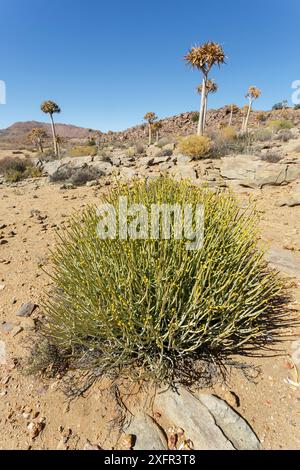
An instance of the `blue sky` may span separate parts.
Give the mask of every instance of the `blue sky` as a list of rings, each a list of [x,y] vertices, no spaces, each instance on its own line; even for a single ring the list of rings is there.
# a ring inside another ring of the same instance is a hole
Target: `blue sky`
[[[299,30],[300,0],[215,0],[211,2],[199,0],[153,0],[149,2],[138,0],[0,0],[0,79],[7,83],[7,105],[0,105],[0,128],[4,128],[16,121],[35,120],[44,121],[48,119],[39,111],[39,104],[46,99],[54,99],[63,109],[58,121],[103,130],[121,130],[141,122],[146,111],[155,111],[161,118],[186,111],[199,109],[199,99],[194,89],[200,82],[200,74],[185,66],[183,56],[193,44],[213,40],[222,44],[228,57],[227,65],[213,71],[211,75],[218,82],[220,91],[210,99],[210,107],[219,107],[232,101],[242,106],[245,102],[244,95],[249,85],[255,85],[262,89],[262,96],[255,106],[261,109],[270,108],[275,102],[292,98],[291,82],[300,78],[300,64],[299,60],[300,38]]]

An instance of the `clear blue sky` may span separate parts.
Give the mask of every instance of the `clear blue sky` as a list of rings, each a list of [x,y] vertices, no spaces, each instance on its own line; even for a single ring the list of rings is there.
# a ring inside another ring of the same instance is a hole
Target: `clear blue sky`
[[[219,83],[220,91],[210,99],[210,107],[219,107],[232,101],[240,105],[245,104],[244,95],[249,84],[262,88],[263,96],[255,106],[262,109],[270,108],[274,103],[291,97],[291,82],[300,78],[300,32],[300,4],[299,0],[174,0],[153,0],[149,2],[138,0],[0,0],[0,80],[5,80],[7,87],[7,105],[0,105],[0,128],[4,128],[16,121],[35,120],[48,120],[38,109],[42,100],[53,99],[63,108],[58,121],[103,130],[120,130],[141,122],[146,111],[154,111],[161,117],[197,109],[199,99],[194,89],[200,81],[200,74],[185,67],[183,57],[190,46],[210,40],[221,42],[228,57],[227,65],[213,71],[211,76]]]

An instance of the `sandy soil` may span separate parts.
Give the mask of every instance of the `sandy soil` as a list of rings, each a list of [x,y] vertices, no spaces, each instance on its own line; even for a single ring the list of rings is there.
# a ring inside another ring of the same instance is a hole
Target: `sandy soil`
[[[57,226],[66,223],[67,216],[75,210],[81,209],[85,204],[97,201],[99,189],[83,187],[72,190],[63,190],[41,178],[20,183],[15,187],[0,186],[0,235],[4,244],[0,244],[0,324],[0,340],[5,342],[7,351],[7,364],[0,367],[0,449],[83,449],[88,441],[105,449],[111,449],[118,446],[119,428],[117,424],[119,409],[107,382],[98,382],[82,397],[68,404],[60,388],[59,380],[48,381],[26,376],[15,359],[27,355],[26,342],[34,337],[34,321],[43,313],[37,308],[30,319],[17,319],[16,312],[22,304],[29,301],[39,304],[43,290],[49,288],[50,280],[41,268],[48,268],[48,253],[54,243]],[[276,356],[246,360],[261,369],[254,382],[248,381],[240,370],[233,371],[227,384],[217,384],[211,391],[229,402],[240,414],[246,418],[257,434],[265,449],[300,449],[299,425],[300,421],[300,389],[287,384],[284,380],[288,377],[291,340],[283,344],[281,353]],[[279,188],[268,187],[261,191],[241,191],[241,198],[247,200],[250,194],[256,200],[262,216],[261,231],[263,240],[275,246],[292,248],[300,258],[300,207],[277,207],[277,203],[291,188],[291,186]],[[300,304],[300,280],[295,279],[292,284],[293,308],[299,318]],[[128,407],[132,410],[146,398],[142,392],[127,402]],[[11,332],[3,332],[3,322],[10,324]],[[300,336],[300,327],[288,332]],[[33,439],[35,428],[44,429]],[[237,401],[230,391],[236,395]]]

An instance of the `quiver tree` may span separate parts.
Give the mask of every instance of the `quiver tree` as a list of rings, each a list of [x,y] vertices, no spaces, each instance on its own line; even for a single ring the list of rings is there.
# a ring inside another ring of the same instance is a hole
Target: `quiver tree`
[[[249,103],[246,116],[244,121],[242,130],[243,132],[247,132],[250,115],[252,108],[253,102],[261,96],[261,90],[257,88],[254,86],[250,86],[246,95],[244,96],[249,99]]]
[[[46,138],[48,137],[46,132],[44,129],[40,128],[33,128],[29,133],[27,137],[28,140],[32,143],[37,146],[40,152],[43,153],[44,150],[43,145]]]
[[[61,111],[60,107],[54,102],[52,101],[46,101],[42,103],[41,108],[42,112],[46,113],[44,114],[49,114],[51,121],[53,140],[54,152],[57,157],[58,155],[58,147],[57,142],[56,131],[54,122],[53,115],[57,113],[60,113]]]
[[[201,105],[200,109],[198,126],[197,133],[199,135],[203,135],[205,128],[205,124],[206,88],[209,74],[213,66],[216,65],[220,66],[221,64],[225,63],[225,55],[222,47],[220,44],[212,42],[207,42],[201,46],[195,46],[190,49],[188,53],[185,57],[187,64],[194,68],[201,71],[203,79],[202,80]]]
[[[153,130],[156,134],[156,142],[158,142],[159,141],[160,133],[161,128],[162,130],[163,125],[161,119],[160,121],[154,122],[152,128]]]
[[[158,119],[156,114],[153,112],[149,112],[145,114],[144,119],[148,122],[149,136],[149,145],[151,145],[152,141],[152,131],[153,123]]]
[[[232,104],[228,106],[227,111],[229,114],[229,122],[228,124],[230,128],[232,125],[233,118],[233,114],[237,114],[240,110],[238,106],[236,104]]]
[[[205,89],[205,94],[204,99],[205,97],[204,116],[204,120],[203,118],[204,124],[206,121],[207,109],[208,95],[211,94],[216,93],[218,90],[218,86],[215,82],[214,80],[207,79]],[[203,89],[203,85],[199,85],[197,88],[197,92],[201,95],[202,95]]]

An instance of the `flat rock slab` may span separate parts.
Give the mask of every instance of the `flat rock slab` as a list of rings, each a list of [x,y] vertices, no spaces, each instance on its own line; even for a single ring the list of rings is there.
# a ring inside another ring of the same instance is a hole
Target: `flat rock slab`
[[[168,448],[167,439],[163,431],[155,422],[151,417],[146,414],[139,414],[134,417],[131,422],[128,428],[126,428],[126,433],[134,435],[136,437],[136,441],[134,446],[134,450],[167,450]]]
[[[261,188],[265,186],[275,186],[295,181],[300,178],[300,165],[295,164],[291,165],[280,163],[270,163],[262,161],[261,159],[254,155],[238,155],[233,157],[225,157],[221,159],[220,168],[221,176],[224,178],[242,186],[252,188]]]
[[[193,442],[195,450],[232,450],[236,449],[217,424],[213,415],[205,405],[195,396],[180,386],[178,393],[171,390],[157,395],[153,406],[158,409],[163,414],[176,426],[184,429],[186,436]]]
[[[271,247],[269,251],[266,254],[266,258],[270,265],[280,271],[290,276],[300,278],[300,258],[293,253],[287,250],[280,248],[275,247]]]
[[[31,302],[30,302],[23,304],[19,310],[17,311],[16,316],[24,318],[31,316],[31,315],[37,306]]]
[[[222,400],[212,395],[203,394],[199,394],[198,397],[202,404],[210,411],[214,418],[217,425],[237,450],[259,450],[261,447],[260,442],[256,435],[246,421],[238,414],[226,403]]]
[[[286,206],[291,207],[299,206],[300,204],[300,188],[298,184],[295,189],[292,191],[291,191],[289,195],[283,199],[282,199],[278,205],[280,207]]]

